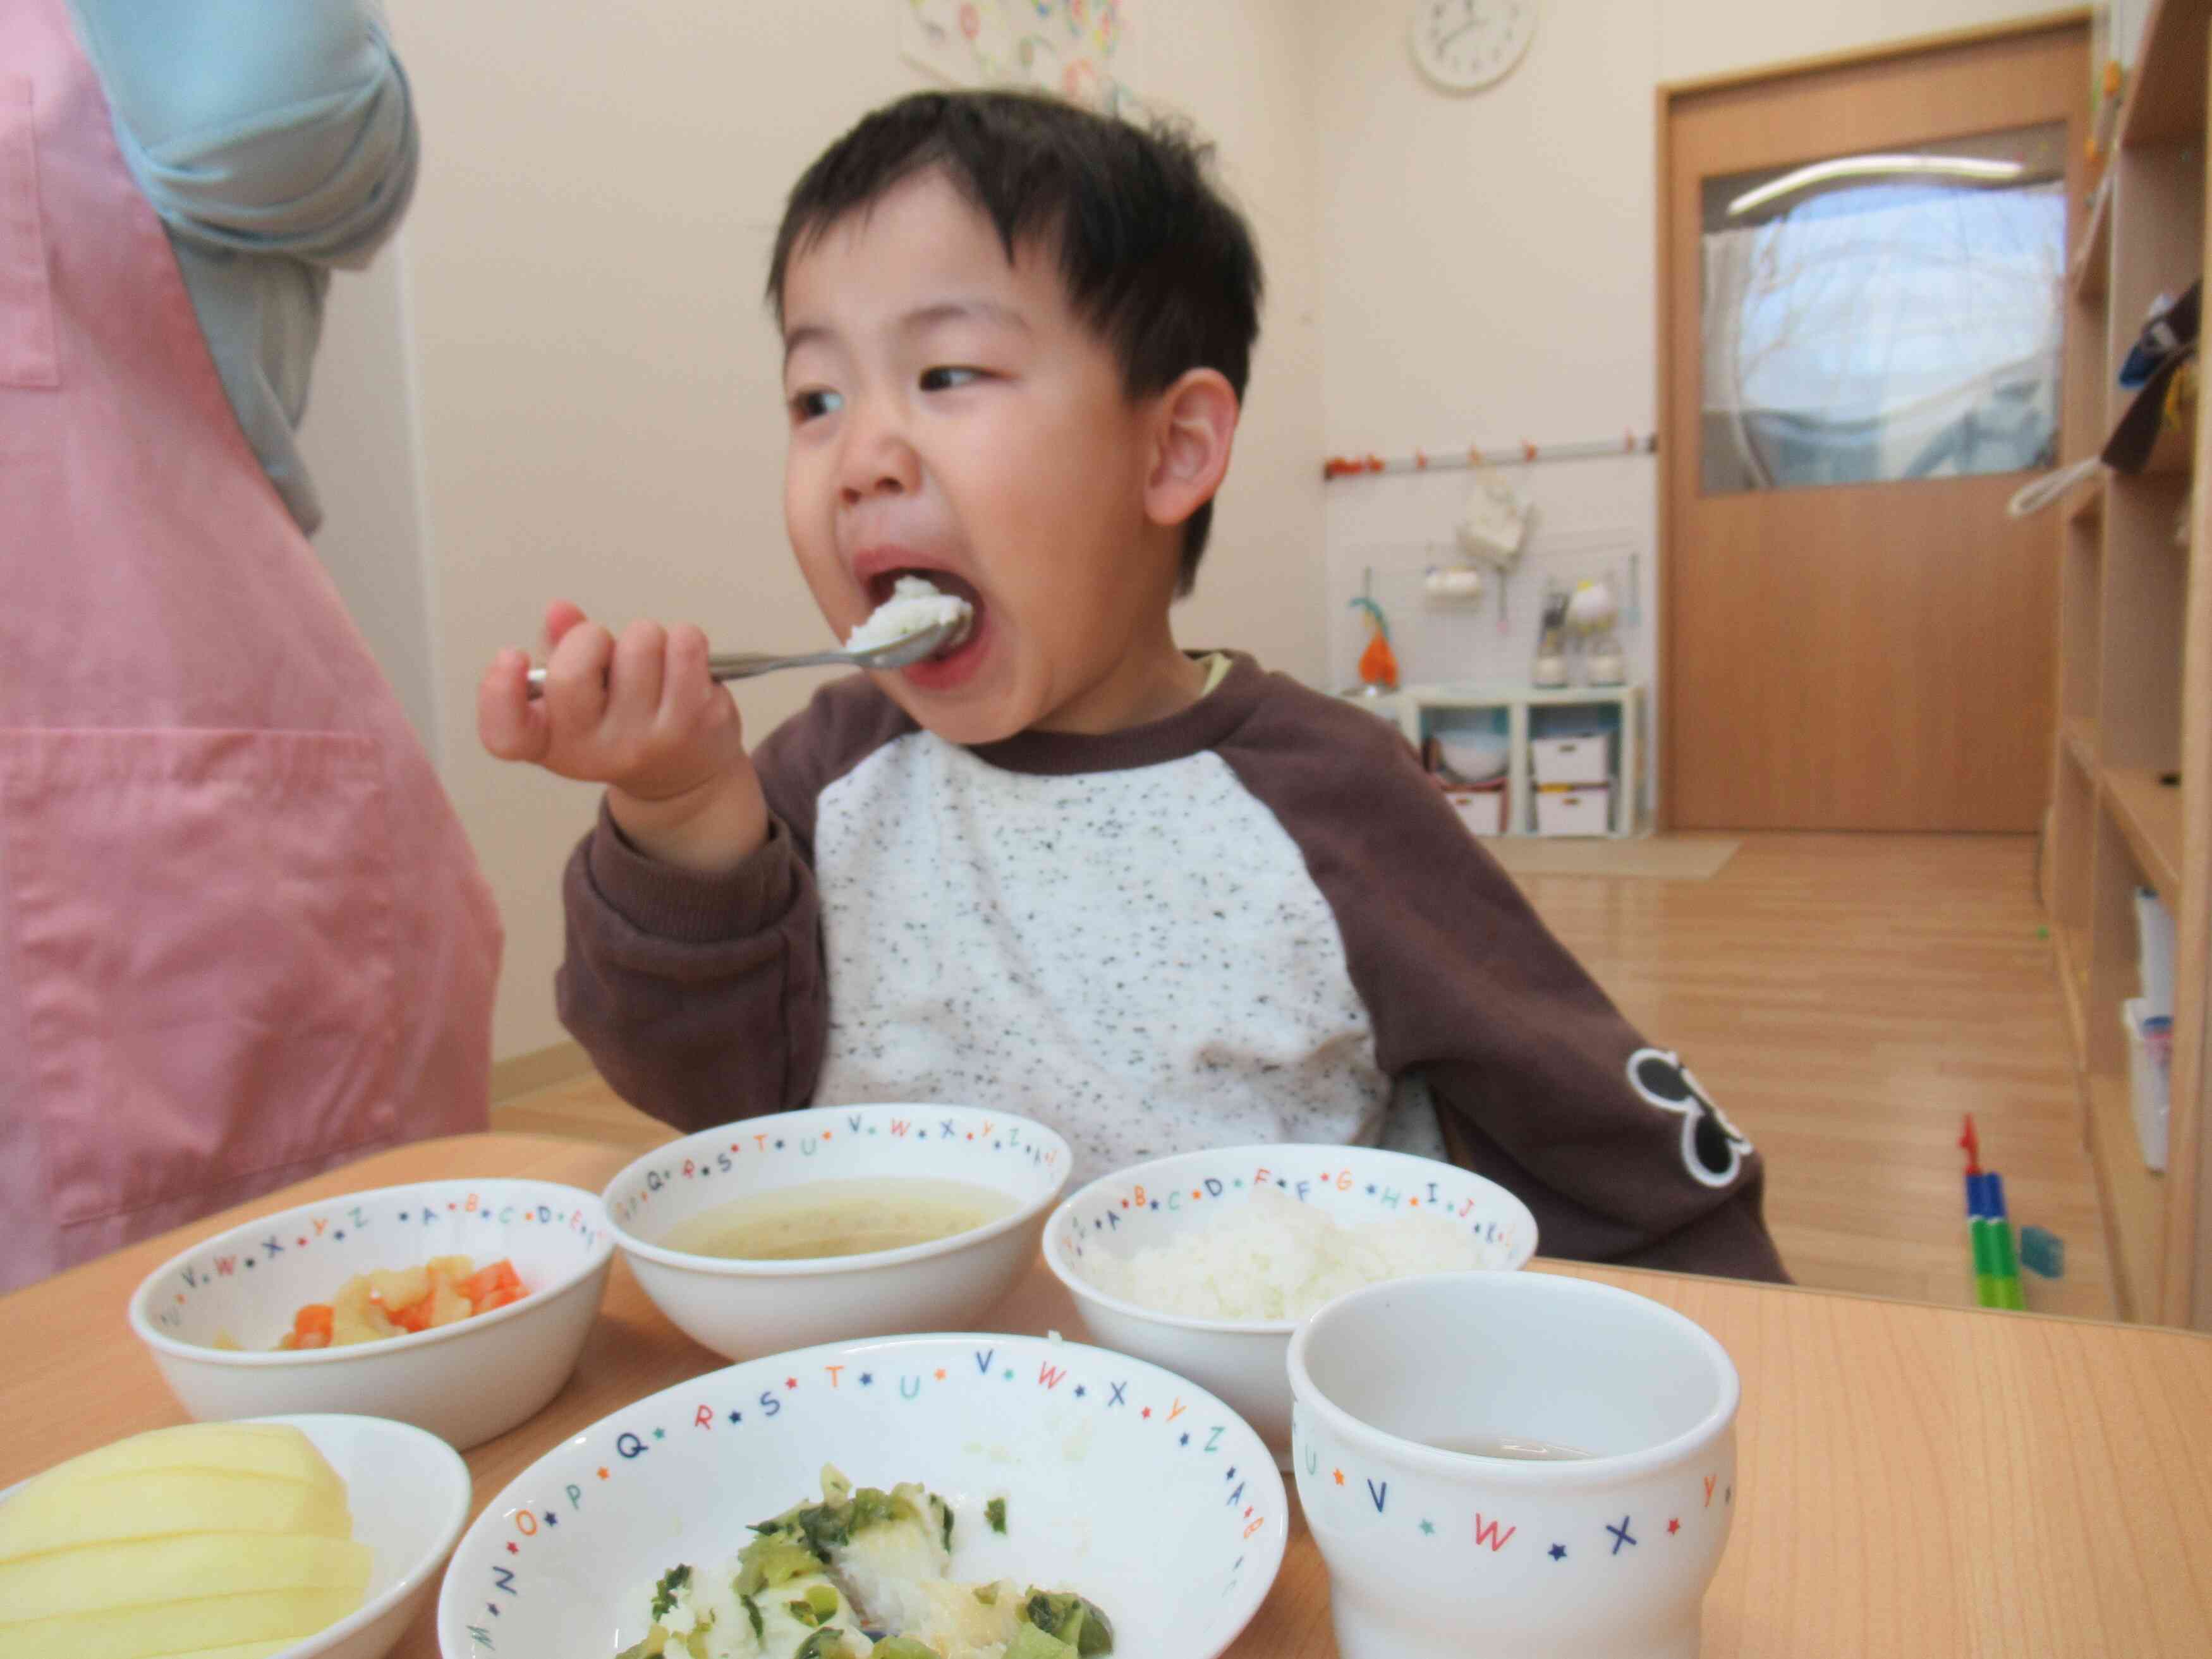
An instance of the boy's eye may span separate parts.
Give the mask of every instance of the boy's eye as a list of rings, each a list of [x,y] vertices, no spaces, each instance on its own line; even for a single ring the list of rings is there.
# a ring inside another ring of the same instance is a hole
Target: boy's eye
[[[841,393],[826,390],[809,390],[796,394],[790,398],[789,406],[794,419],[800,421],[811,420],[832,412],[842,406],[842,398]]]
[[[920,388],[926,392],[952,389],[976,382],[983,378],[983,372],[976,368],[963,367],[936,367],[923,371],[920,378]]]

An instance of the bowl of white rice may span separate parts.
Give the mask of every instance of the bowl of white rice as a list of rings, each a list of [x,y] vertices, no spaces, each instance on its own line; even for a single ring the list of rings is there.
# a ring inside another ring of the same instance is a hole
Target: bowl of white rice
[[[1519,1269],[1535,1253],[1536,1224],[1527,1206],[1506,1188],[1469,1171],[1424,1158],[1352,1146],[1285,1144],[1186,1153],[1129,1167],[1095,1181],[1061,1202],[1043,1231],[1046,1262],[1070,1291],[1093,1341],[1169,1368],[1213,1390],[1254,1426],[1283,1467],[1288,1467],[1292,1400],[1286,1370],[1289,1339],[1302,1320],[1336,1297],[1370,1283],[1443,1271]]]

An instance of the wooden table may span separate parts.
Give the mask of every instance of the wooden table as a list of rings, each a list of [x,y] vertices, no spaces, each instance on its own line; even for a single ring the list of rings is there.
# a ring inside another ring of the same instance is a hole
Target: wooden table
[[[1822,1656],[2095,1655],[2135,1659],[2212,1653],[2212,1338],[2172,1331],[1916,1305],[1666,1274],[1541,1263],[1542,1268],[1613,1282],[1682,1310],[1725,1344],[1743,1376],[1736,1529],[1705,1608],[1707,1659]],[[422,1144],[380,1155],[0,1298],[0,1486],[125,1434],[183,1420],[123,1312],[138,1279],[190,1241],[313,1197],[425,1178],[507,1175],[562,1181],[598,1191],[634,1150],[494,1133]],[[565,1390],[534,1420],[468,1455],[479,1508],[556,1442],[631,1401],[722,1364],[658,1315],[618,1257],[594,1339]],[[1296,1512],[1285,1562],[1272,1595],[1232,1652],[1236,1659],[1334,1659],[1323,1565]],[[1080,1328],[1065,1292],[1039,1263],[992,1321],[1012,1333]],[[427,1614],[396,1650],[404,1659],[436,1659],[437,1644]]]

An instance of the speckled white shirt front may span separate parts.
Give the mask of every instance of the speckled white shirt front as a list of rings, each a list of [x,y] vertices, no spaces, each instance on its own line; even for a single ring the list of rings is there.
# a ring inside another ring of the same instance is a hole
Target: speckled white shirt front
[[[659,863],[625,842],[605,807],[563,876],[570,946],[556,983],[562,1018],[623,1097],[687,1130],[805,1106],[962,1101],[1042,1119],[1067,1138],[1090,1176],[1176,1151],[1243,1143],[1370,1143],[1460,1163],[1518,1193],[1536,1215],[1547,1255],[1768,1279],[1787,1277],[1759,1215],[1764,1164],[1671,1053],[1651,1047],[1567,951],[1464,825],[1394,727],[1238,656],[1208,693],[1158,720],[1112,733],[1019,732],[972,750],[946,745],[860,675],[830,683],[754,751],[775,830],[737,870],[705,874]]]
[[[830,1000],[826,1054],[814,1098],[817,1105],[889,1100],[955,1101],[1004,1108],[1051,1125],[1076,1147],[1079,1169],[1092,1174],[1151,1157],[1244,1142],[1372,1140],[1381,1126],[1392,1082],[1377,1064],[1370,1018],[1352,983],[1337,921],[1289,834],[1212,750],[1155,766],[1054,777],[1003,770],[923,731],[890,742],[821,793],[814,845]]]

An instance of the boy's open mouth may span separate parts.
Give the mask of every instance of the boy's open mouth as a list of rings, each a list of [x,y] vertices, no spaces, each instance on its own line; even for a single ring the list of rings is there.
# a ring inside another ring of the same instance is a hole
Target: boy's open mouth
[[[966,630],[934,654],[896,672],[916,691],[943,693],[955,691],[972,680],[981,666],[987,647],[988,608],[976,587],[963,577],[938,567],[915,565],[893,567],[872,574],[862,585],[872,604],[879,605],[890,598],[900,579],[913,576],[927,582],[940,592],[965,601],[972,611]]]
[[[937,662],[953,655],[980,634],[986,605],[977,590],[963,578],[941,568],[919,566],[891,568],[878,573],[865,584],[871,604],[878,607],[890,599],[899,580],[914,576],[927,582],[939,592],[965,601],[972,610],[969,627],[947,647],[928,660]]]
[[[865,585],[872,604],[880,605],[890,598],[899,580],[912,576],[927,582],[940,592],[967,600],[973,606],[980,606],[981,601],[973,586],[963,578],[942,568],[917,566],[885,569],[871,577]]]

